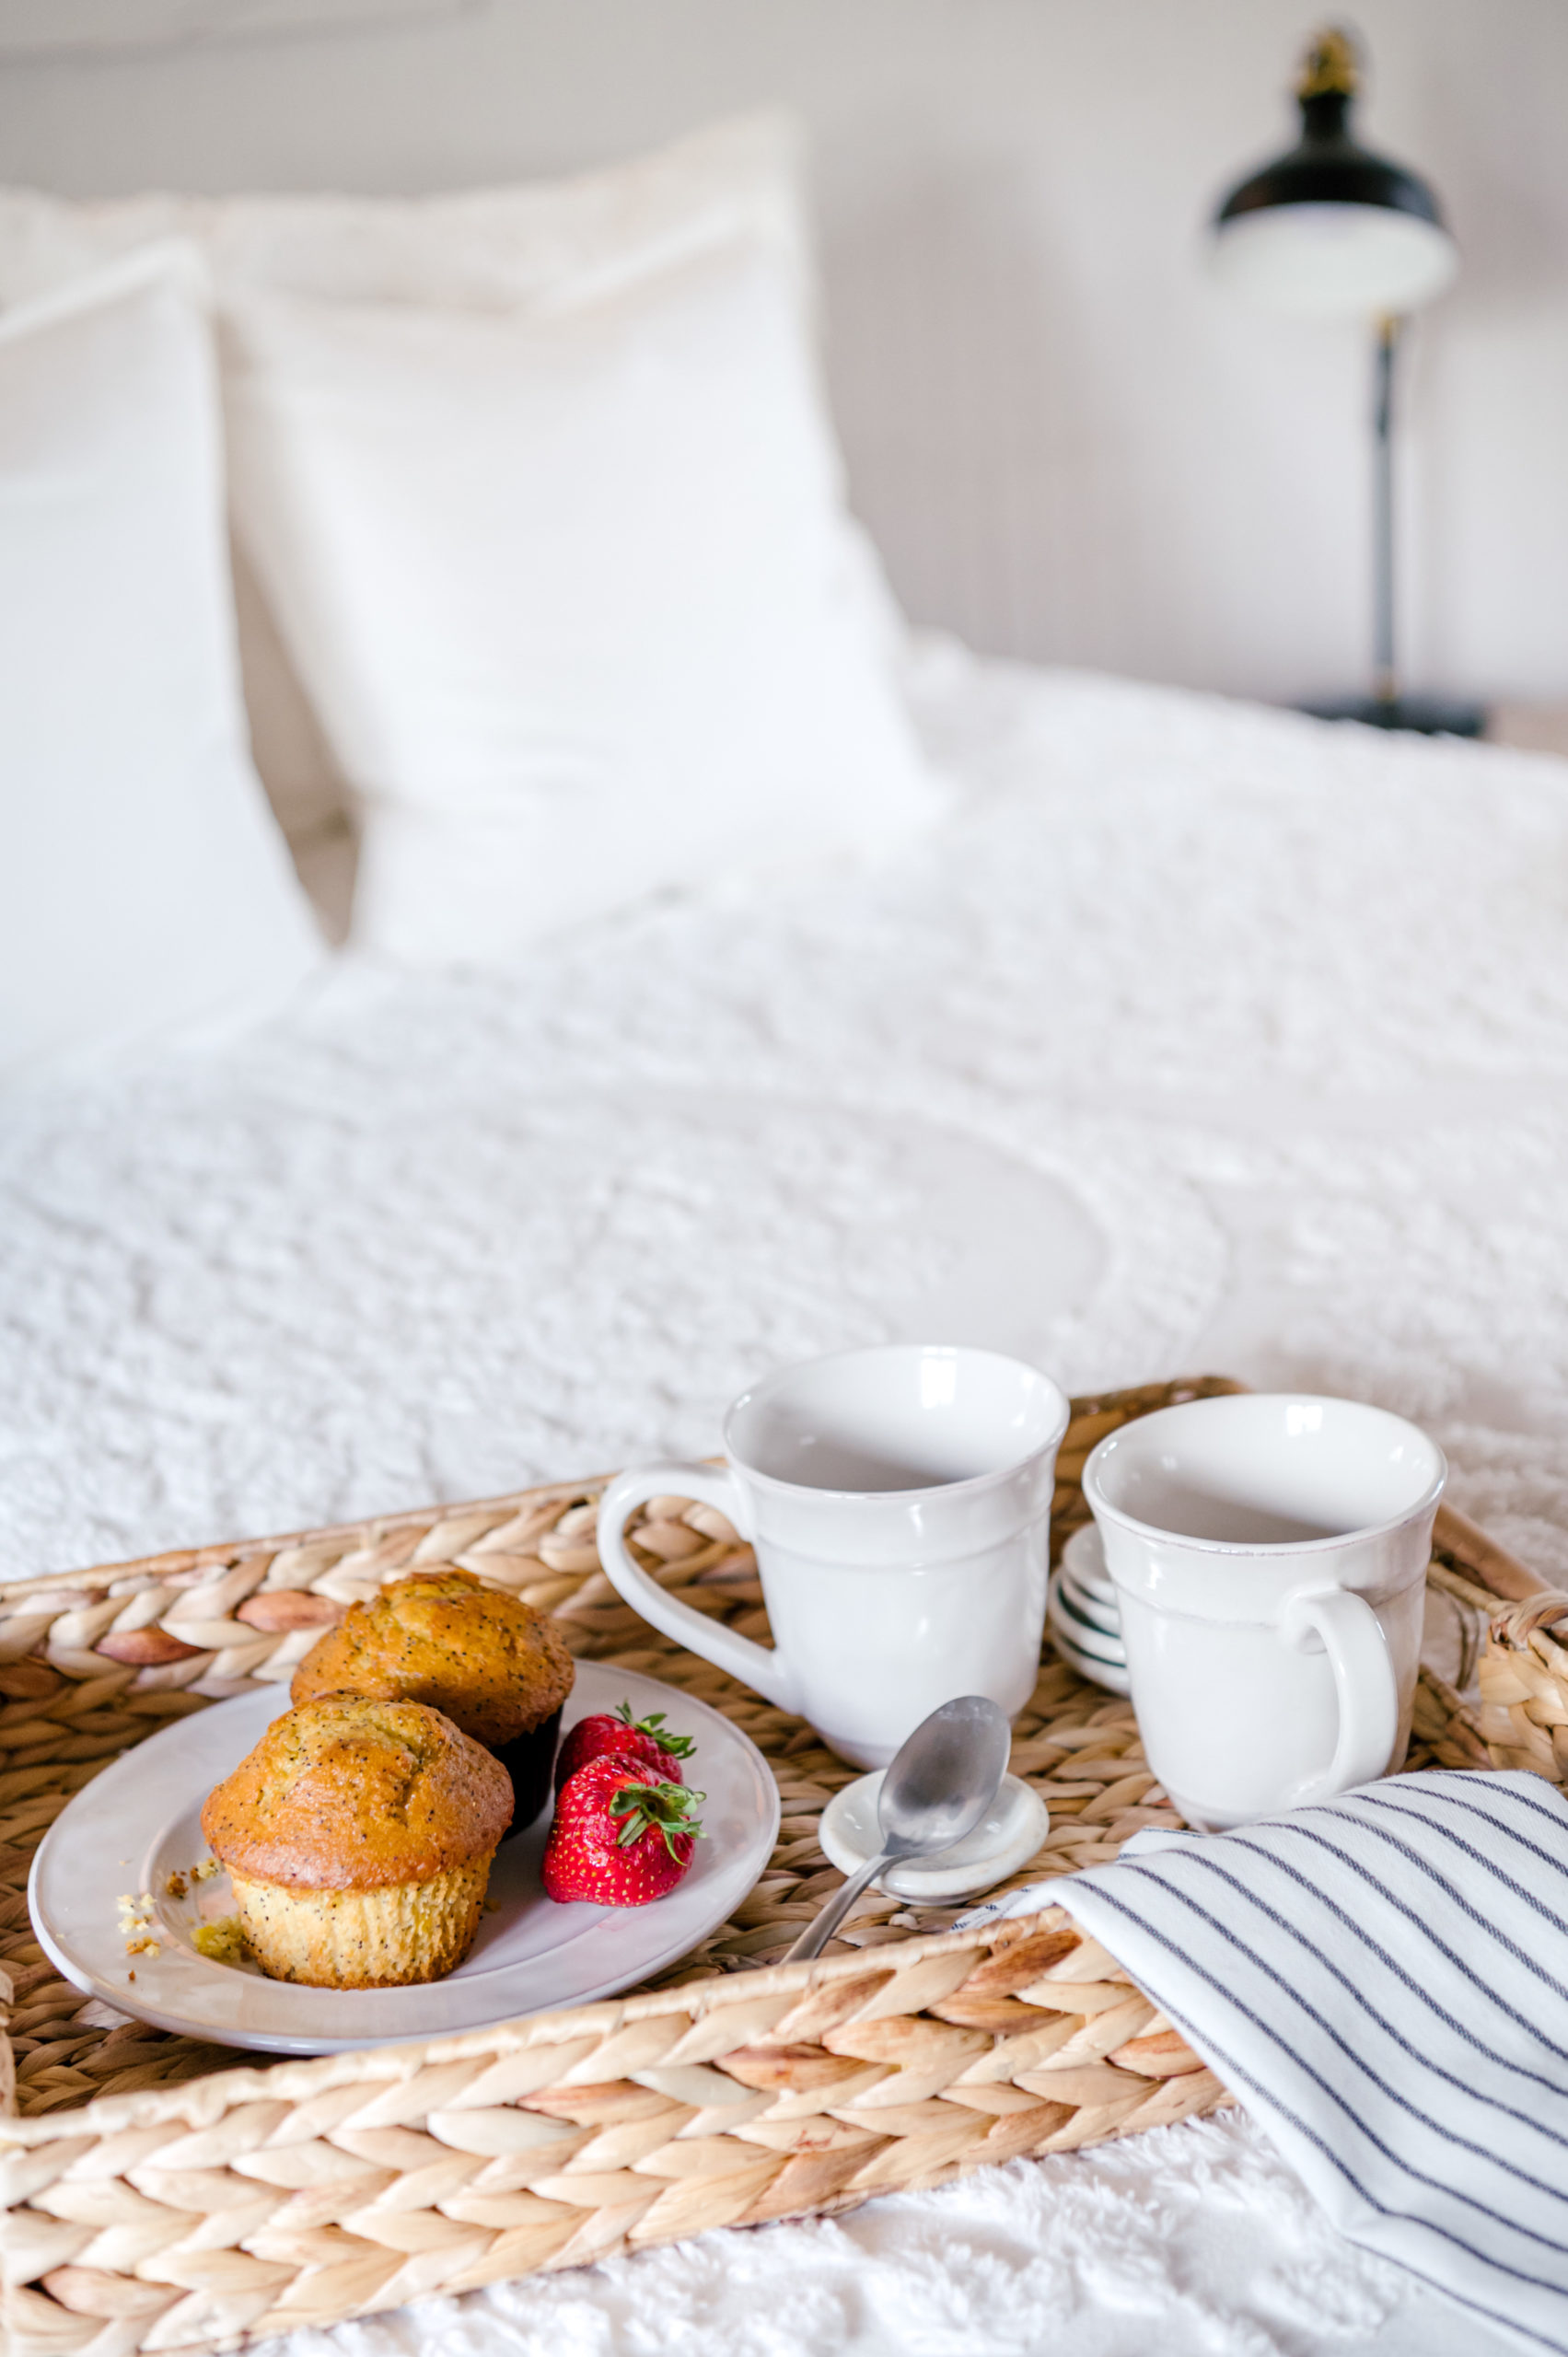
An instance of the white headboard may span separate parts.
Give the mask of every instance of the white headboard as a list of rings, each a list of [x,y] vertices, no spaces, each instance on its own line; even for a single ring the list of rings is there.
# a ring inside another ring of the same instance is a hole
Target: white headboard
[[[830,327],[830,375],[855,495],[910,611],[996,650],[1276,696],[1358,685],[1365,644],[1365,365],[1348,331],[1281,325],[1237,310],[1202,277],[1200,226],[1221,186],[1286,135],[1293,61],[1314,19],[1304,0],[0,0],[0,171],[74,194],[121,193],[144,185],[421,190],[551,172],[649,145],[737,106],[784,99],[813,126]],[[1367,132],[1433,176],[1468,258],[1458,291],[1418,328],[1410,386],[1404,514],[1409,671],[1454,691],[1562,698],[1568,684],[1568,202],[1559,155],[1568,89],[1568,8],[1554,0],[1360,0],[1355,17],[1373,54]]]

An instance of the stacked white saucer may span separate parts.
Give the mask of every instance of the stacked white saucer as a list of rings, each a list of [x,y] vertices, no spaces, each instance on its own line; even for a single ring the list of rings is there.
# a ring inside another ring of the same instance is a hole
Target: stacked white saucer
[[[1048,1610],[1058,1654],[1085,1678],[1118,1694],[1127,1695],[1130,1686],[1115,1589],[1106,1568],[1098,1528],[1092,1523],[1075,1531],[1066,1543],[1060,1563],[1051,1576]]]

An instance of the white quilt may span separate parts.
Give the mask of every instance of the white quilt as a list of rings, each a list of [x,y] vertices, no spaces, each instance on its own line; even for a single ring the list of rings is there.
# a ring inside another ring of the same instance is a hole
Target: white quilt
[[[205,1059],[169,1060],[96,1088],[9,1099],[0,1117],[0,1569],[11,1573],[466,1494],[714,1444],[717,1411],[749,1376],[784,1359],[892,1335],[990,1341],[1037,1358],[1074,1389],[1211,1367],[1371,1398],[1426,1422],[1451,1455],[1456,1499],[1550,1575],[1568,1572],[1568,764],[1494,749],[1384,739],[1180,693],[990,665],[928,647],[915,686],[927,737],[966,788],[954,820],[875,873],[837,869],[770,896],[670,903],[563,938],[513,978],[429,982],[347,964],[293,1016]],[[839,2222],[730,2235],[308,2338],[371,2357],[500,2350],[561,2357],[865,2357],[865,2352],[1486,2352],[1484,2336],[1334,2235],[1246,2123],[1230,2119],[877,2204]]]

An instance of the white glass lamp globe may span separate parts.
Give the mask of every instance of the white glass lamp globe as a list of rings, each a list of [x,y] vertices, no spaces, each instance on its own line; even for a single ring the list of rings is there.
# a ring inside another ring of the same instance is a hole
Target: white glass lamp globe
[[[1409,313],[1432,300],[1448,287],[1458,269],[1458,247],[1444,226],[1418,215],[1375,203],[1291,202],[1236,215],[1214,229],[1210,250],[1212,273],[1225,286],[1253,304],[1299,317],[1327,319]]]

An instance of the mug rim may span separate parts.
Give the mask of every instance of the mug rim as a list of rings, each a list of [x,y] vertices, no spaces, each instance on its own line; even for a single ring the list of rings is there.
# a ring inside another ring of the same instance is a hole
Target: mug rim
[[[1123,1528],[1165,1546],[1213,1556],[1283,1560],[1307,1555],[1330,1555],[1357,1542],[1387,1537],[1434,1512],[1446,1488],[1448,1469],[1445,1450],[1420,1425],[1374,1403],[1332,1395],[1291,1390],[1273,1392],[1232,1392],[1175,1403],[1146,1417],[1131,1419],[1096,1445],[1086,1462],[1080,1485],[1097,1520],[1102,1515]],[[1144,1521],[1106,1497],[1099,1479],[1098,1459],[1113,1456],[1115,1445],[1136,1425],[1154,1424],[1161,1418],[1196,1409],[1224,1408],[1233,1401],[1332,1407],[1367,1412],[1402,1426],[1424,1443],[1435,1458],[1434,1475],[1417,1503],[1380,1520],[1314,1539],[1250,1541],[1202,1538]]]
[[[1071,1399],[1060,1384],[1032,1363],[984,1346],[926,1341],[882,1343],[850,1347],[778,1368],[740,1392],[725,1411],[721,1434],[726,1462],[749,1480],[779,1493],[855,1505],[958,1498],[1015,1478],[1022,1468],[1060,1446],[1072,1417]],[[922,1357],[934,1353],[950,1357],[983,1358],[1020,1370],[1056,1396],[1057,1409],[1049,1433],[1005,1464],[962,1479],[894,1490],[843,1489],[793,1481],[758,1468],[733,1445],[732,1427],[738,1414],[788,1381],[840,1362],[893,1355]]]

